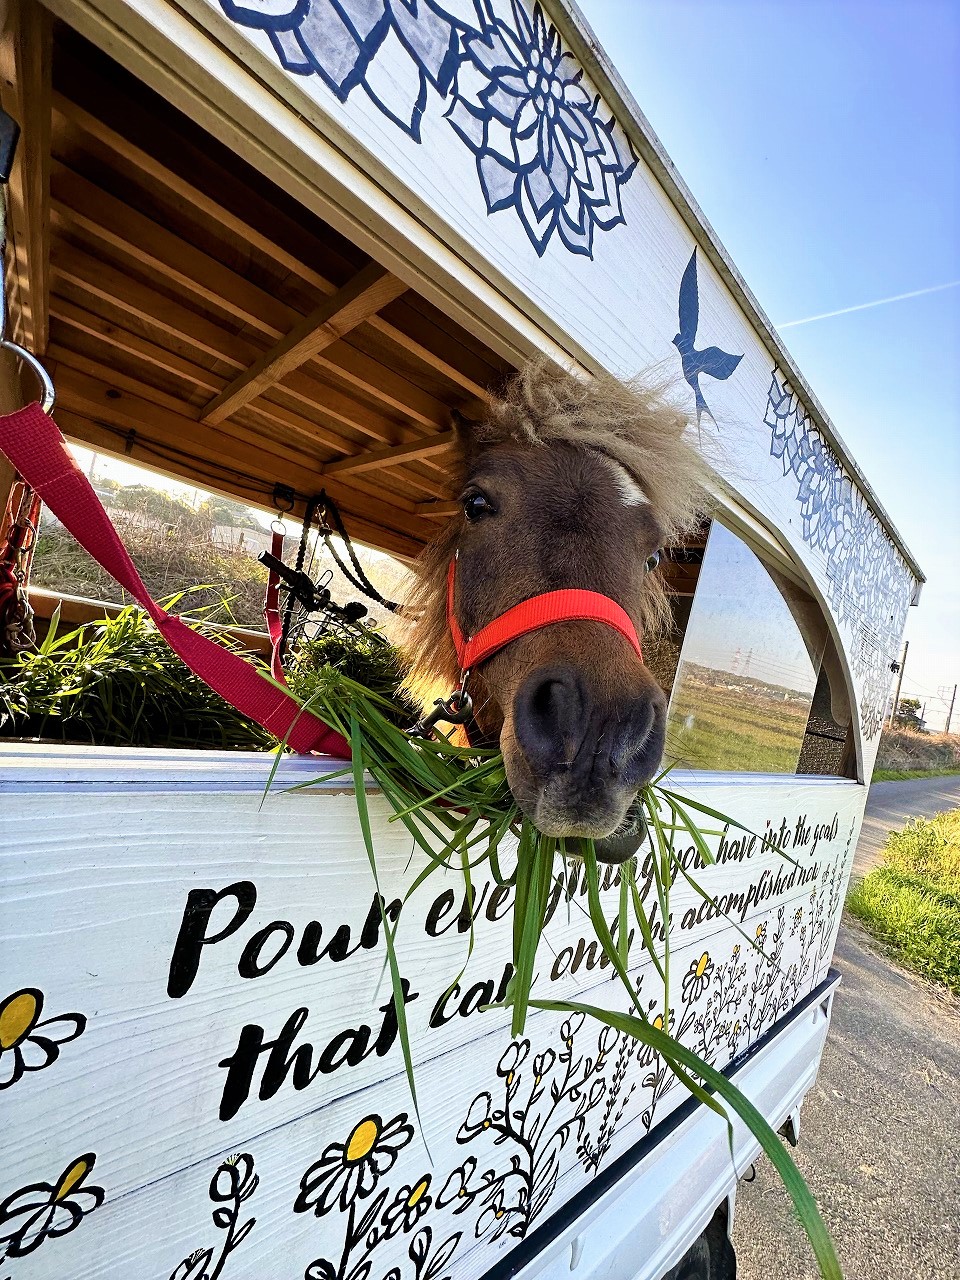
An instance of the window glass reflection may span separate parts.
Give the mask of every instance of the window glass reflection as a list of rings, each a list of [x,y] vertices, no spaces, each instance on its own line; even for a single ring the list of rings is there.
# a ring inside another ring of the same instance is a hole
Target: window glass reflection
[[[710,531],[672,693],[667,728],[667,759],[688,767],[717,770],[795,773],[797,768],[828,634],[821,613],[812,599],[779,574],[773,574],[741,540],[714,520]]]

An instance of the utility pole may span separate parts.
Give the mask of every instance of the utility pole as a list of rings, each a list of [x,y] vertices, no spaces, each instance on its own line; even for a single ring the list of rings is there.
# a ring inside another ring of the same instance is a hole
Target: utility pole
[[[955,682],[951,698],[949,710],[947,715],[944,733],[949,735],[952,715],[954,708],[958,685]]]
[[[898,711],[902,684],[909,645],[909,641],[905,641],[904,645],[903,654],[900,663],[896,691],[891,719],[891,725],[895,725]]]

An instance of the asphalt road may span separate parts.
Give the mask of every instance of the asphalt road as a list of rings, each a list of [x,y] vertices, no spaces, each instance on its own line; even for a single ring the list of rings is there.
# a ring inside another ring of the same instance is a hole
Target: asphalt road
[[[845,918],[833,961],[843,974],[819,1078],[804,1103],[800,1144],[794,1156],[815,1195],[834,1238],[845,1280],[960,1280],[960,1003],[902,970],[879,954],[858,925]],[[817,1280],[819,1273],[786,1195],[768,1162],[760,1161],[754,1183],[740,1185],[734,1234],[740,1280]],[[873,784],[862,838],[857,850],[854,875],[868,871],[888,831],[912,817],[960,807],[960,777]]]
[[[872,784],[868,796],[863,825],[857,847],[852,874],[853,879],[862,877],[878,860],[879,851],[885,842],[889,831],[902,826],[914,816],[930,817],[941,811],[960,808],[960,774],[938,778],[920,778],[897,782],[878,782]]]

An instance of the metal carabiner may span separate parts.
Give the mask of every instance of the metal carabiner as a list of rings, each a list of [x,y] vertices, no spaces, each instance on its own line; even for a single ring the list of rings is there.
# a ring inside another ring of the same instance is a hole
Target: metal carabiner
[[[0,337],[0,349],[9,350],[31,369],[39,381],[42,393],[41,406],[44,413],[48,415],[52,413],[56,399],[56,392],[50,375],[36,356],[15,342],[4,337]]]

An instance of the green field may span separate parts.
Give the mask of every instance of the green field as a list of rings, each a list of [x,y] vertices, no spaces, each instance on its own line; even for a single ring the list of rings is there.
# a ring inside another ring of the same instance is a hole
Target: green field
[[[960,995],[960,809],[928,819],[916,818],[901,831],[892,833],[882,853],[882,863],[850,891],[847,908],[890,948],[896,959],[931,981],[938,982]]]
[[[807,722],[810,698],[794,691],[683,662],[676,678],[668,723],[666,758],[684,766],[718,770],[791,773],[795,770]]]
[[[875,768],[872,777],[872,781],[902,781],[917,778],[930,778],[956,775],[960,774],[960,768],[950,768],[945,767],[929,769],[907,769]]]

